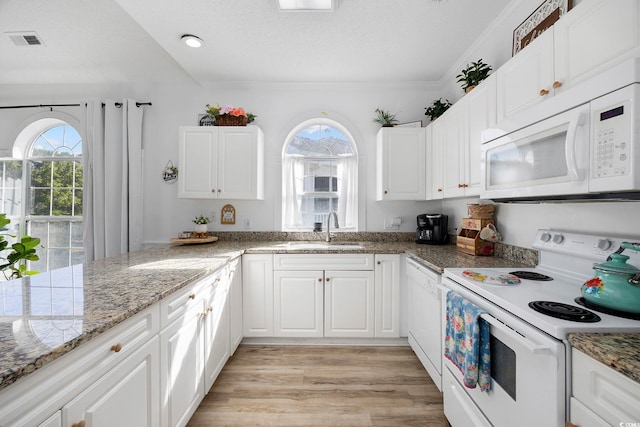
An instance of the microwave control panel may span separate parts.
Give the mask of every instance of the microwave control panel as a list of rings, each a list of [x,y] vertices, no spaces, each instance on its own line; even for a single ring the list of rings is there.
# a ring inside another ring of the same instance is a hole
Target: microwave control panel
[[[639,174],[634,170],[638,164],[638,150],[634,142],[638,137],[638,109],[636,104],[640,98],[640,84],[633,84],[594,100],[591,104],[591,174],[590,191],[626,191],[639,189]]]

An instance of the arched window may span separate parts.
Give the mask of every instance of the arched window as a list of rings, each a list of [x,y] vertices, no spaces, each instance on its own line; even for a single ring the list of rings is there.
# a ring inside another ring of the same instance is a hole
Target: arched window
[[[357,231],[358,204],[357,183],[357,150],[353,139],[348,130],[335,121],[327,119],[312,119],[302,123],[292,130],[287,138],[283,150],[283,201],[282,230],[287,231],[305,231],[312,230],[316,221],[325,224],[329,212],[337,212],[341,230]]]
[[[1,160],[2,184],[1,192],[3,210],[11,220],[17,234],[27,234],[41,239],[42,248],[38,248],[39,261],[31,262],[29,268],[41,272],[84,262],[82,193],[83,183],[82,152],[82,140],[77,130],[68,123],[60,119],[46,118],[34,122],[25,128],[18,137],[14,146],[14,160]]]

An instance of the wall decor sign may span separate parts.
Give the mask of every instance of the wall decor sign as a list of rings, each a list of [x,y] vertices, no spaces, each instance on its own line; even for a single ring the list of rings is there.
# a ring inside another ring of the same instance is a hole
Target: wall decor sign
[[[236,223],[236,211],[234,207],[230,204],[224,205],[221,211],[221,224],[229,224],[231,225]]]
[[[162,172],[162,178],[165,183],[172,184],[176,182],[178,178],[178,168],[174,166],[171,160],[169,160]]]
[[[514,30],[513,35],[513,46],[512,57],[525,47],[543,32],[551,27],[560,17],[568,12],[572,6],[572,0],[545,0],[531,15]]]

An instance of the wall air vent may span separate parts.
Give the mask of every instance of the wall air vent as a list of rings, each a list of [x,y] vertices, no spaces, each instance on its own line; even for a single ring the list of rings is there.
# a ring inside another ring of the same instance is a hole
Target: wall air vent
[[[25,46],[44,46],[44,44],[39,36],[33,30],[28,32],[7,32],[5,33],[16,46],[24,47]]]

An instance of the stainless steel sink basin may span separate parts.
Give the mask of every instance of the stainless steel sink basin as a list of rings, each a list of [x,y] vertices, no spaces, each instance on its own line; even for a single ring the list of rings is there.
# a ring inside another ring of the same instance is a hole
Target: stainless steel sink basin
[[[359,250],[364,248],[362,245],[349,243],[332,242],[289,242],[277,245],[275,246],[293,250],[333,250],[337,251],[344,250]]]

